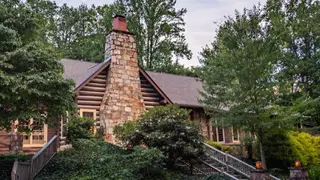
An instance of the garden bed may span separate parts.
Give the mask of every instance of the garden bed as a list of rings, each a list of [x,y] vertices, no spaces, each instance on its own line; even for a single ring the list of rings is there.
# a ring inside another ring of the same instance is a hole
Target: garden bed
[[[111,144],[97,140],[80,140],[73,144],[73,148],[58,153],[37,177],[36,179],[44,179],[49,180],[62,179],[60,180],[69,179],[84,179],[88,180],[99,179],[128,179],[132,180],[145,179],[159,179],[163,180],[180,179],[191,180],[200,179],[202,178],[189,175],[185,175],[177,171],[174,171],[164,168],[161,153],[157,150],[152,148],[148,149],[137,147],[132,150],[124,150]]]

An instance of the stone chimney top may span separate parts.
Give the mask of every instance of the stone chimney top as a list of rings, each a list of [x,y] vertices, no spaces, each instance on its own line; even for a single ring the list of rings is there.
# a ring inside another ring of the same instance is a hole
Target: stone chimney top
[[[125,17],[126,16],[119,15],[115,15],[113,19],[112,28],[112,30],[127,32],[128,32],[127,25],[127,21]]]

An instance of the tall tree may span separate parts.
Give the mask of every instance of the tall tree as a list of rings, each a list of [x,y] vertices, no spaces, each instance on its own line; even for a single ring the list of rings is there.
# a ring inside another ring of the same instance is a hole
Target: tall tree
[[[55,35],[52,30],[55,28],[55,21],[54,21],[56,14],[57,16],[58,7],[54,1],[42,0],[28,0],[26,1],[30,8],[36,13],[38,21],[37,20],[38,27],[37,32],[38,30],[39,40],[45,43],[52,43],[52,37]]]
[[[148,70],[157,70],[157,69],[172,63],[174,58],[176,58],[176,62],[181,58],[191,59],[192,54],[188,47],[184,34],[185,28],[184,30],[185,23],[183,17],[188,11],[184,8],[176,10],[176,0],[118,0],[117,3],[124,8],[123,9],[129,20],[129,30],[136,35],[139,59],[139,63]]]
[[[64,80],[62,75],[63,71],[63,67],[57,58],[53,48],[44,43],[38,41],[39,37],[39,21],[37,12],[33,11],[29,5],[18,0],[4,0],[0,2],[0,82],[0,129],[5,129],[10,130],[12,124],[12,120],[19,120],[19,125],[28,123],[32,117],[34,124],[40,124],[60,115],[73,106],[73,98],[72,87],[73,83],[69,80]],[[23,126],[18,127],[23,128]]]
[[[262,8],[256,6],[251,9],[245,9],[243,15],[236,11],[235,18],[229,17],[221,24],[217,33],[216,39],[211,45],[203,49],[201,62],[204,70],[202,77],[204,82],[203,102],[208,113],[215,117],[216,123],[220,124],[237,126],[247,131],[255,134],[258,138],[260,146],[260,157],[264,168],[266,168],[266,164],[263,145],[263,137],[265,132],[269,129],[278,126],[282,123],[274,119],[270,118],[272,106],[276,99],[274,88],[278,86],[275,78],[276,72],[275,62],[277,61],[277,54],[278,50],[274,40],[269,34],[269,26],[262,23],[264,19],[262,11]]]
[[[313,0],[295,0],[291,1],[269,0],[266,8],[267,12],[268,22],[272,28],[270,32],[273,37],[277,38],[278,47],[280,47],[282,53],[281,58],[279,58],[278,68],[281,69],[282,83],[287,83],[291,90],[291,93],[287,94],[283,99],[290,102],[293,99],[301,97],[301,94],[306,93],[314,99],[320,97],[320,65],[319,61],[320,53],[320,30],[319,26],[320,20],[320,2]],[[311,119],[320,125],[320,105],[318,108],[318,113],[313,114]]]
[[[52,30],[53,38],[53,42],[56,46],[58,51],[61,52],[62,56],[67,58],[84,60],[87,61],[102,62],[104,59],[105,36],[109,33],[112,27],[112,14],[116,14],[114,12],[116,7],[113,5],[106,5],[97,7],[93,6],[89,7],[83,4],[78,7],[70,7],[65,4],[59,8],[55,20],[55,26]]]

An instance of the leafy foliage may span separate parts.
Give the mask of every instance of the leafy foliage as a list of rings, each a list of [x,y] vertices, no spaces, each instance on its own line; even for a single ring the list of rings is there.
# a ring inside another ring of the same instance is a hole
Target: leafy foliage
[[[124,136],[123,140],[128,142],[126,145],[130,147],[142,144],[148,147],[157,148],[163,153],[166,158],[167,165],[173,165],[179,158],[186,161],[191,163],[194,158],[202,153],[202,146],[203,138],[200,134],[197,125],[193,122],[188,120],[189,111],[182,109],[175,105],[168,105],[166,106],[162,106],[156,107],[148,111],[140,116],[134,132]]]
[[[217,173],[214,174],[209,176],[204,179],[206,180],[231,180],[231,178],[223,174]]]
[[[129,136],[133,134],[135,131],[137,127],[138,123],[138,121],[125,121],[122,125],[118,125],[114,128],[113,132],[115,135],[117,140],[120,140],[119,144],[120,143],[121,143],[127,146],[128,146],[130,142],[128,142]]]
[[[314,69],[318,69],[319,46],[318,39],[319,28],[313,25],[319,15],[319,3],[314,1],[285,1],[269,0],[265,7],[255,6],[251,9],[245,9],[242,14],[236,11],[235,18],[229,17],[219,27],[215,41],[204,49],[202,53],[203,74],[201,76],[204,81],[203,103],[206,107],[207,113],[212,115],[218,124],[239,126],[244,130],[254,134],[258,137],[262,162],[265,168],[263,141],[265,133],[273,129],[292,129],[295,123],[313,121],[319,117],[319,95],[315,94],[319,86],[319,78]]]
[[[129,30],[135,34],[136,34],[139,60],[140,64],[147,70],[153,70],[157,71],[157,68],[165,67],[172,64],[172,58],[175,57],[177,62],[179,58],[184,58],[191,59],[192,54],[188,47],[184,33],[185,29],[184,28],[185,23],[183,17],[187,11],[185,8],[180,9],[176,9],[176,0],[117,0],[118,4],[123,7],[124,13],[128,16],[129,24]]]
[[[170,171],[163,168],[164,157],[160,151],[154,148],[145,149],[147,148],[136,147],[129,151],[121,149],[118,147],[102,141],[96,140],[80,140],[72,144],[74,148],[61,152],[59,152],[45,168],[37,178],[38,179],[58,179],[67,180],[85,179],[89,180],[100,179],[112,179],[116,180],[121,179],[130,179],[135,180],[154,179],[164,180],[177,179],[192,179],[185,176]]]
[[[319,150],[320,142],[320,138],[316,136],[311,136],[310,134],[302,132],[301,133],[295,132],[274,131],[266,134],[265,139],[266,155],[269,163],[272,167],[285,168],[292,166],[295,160],[300,160],[304,166],[309,166],[315,164],[320,164],[320,154]]]
[[[94,124],[94,120],[89,120],[81,117],[77,117],[75,118],[70,120],[67,125],[68,129],[67,135],[67,139],[72,142],[76,141],[78,139],[89,139],[92,135],[91,128],[92,128]]]
[[[296,157],[296,159],[301,160],[304,165],[316,164],[320,164],[320,150],[319,152],[320,146],[320,137],[314,137],[307,133],[302,133],[292,132],[288,134],[289,140],[290,145],[291,143],[292,149],[292,153],[293,157]]]
[[[72,110],[73,106],[73,96],[72,89],[73,83],[69,80],[64,80],[62,76],[63,68],[59,61],[57,56],[51,46],[42,42],[37,41],[39,37],[38,14],[27,5],[18,1],[0,1],[0,27],[1,31],[0,46],[0,103],[0,129],[3,128],[10,130],[11,126],[11,121],[18,119],[20,124],[27,124],[32,117],[35,126],[47,120],[51,120],[59,115],[63,114],[67,110]],[[21,125],[19,131],[26,130]]]
[[[202,93],[204,97],[202,101],[206,108],[207,113],[212,115],[219,124],[238,126],[242,128],[255,133],[261,142],[265,128],[273,128],[275,120],[269,118],[271,113],[269,108],[275,100],[274,88],[277,84],[273,79],[276,66],[272,65],[277,61],[277,49],[273,40],[267,32],[269,27],[260,24],[263,19],[262,12],[262,8],[258,7],[252,9],[246,9],[243,14],[236,12],[236,18],[227,18],[225,22],[220,25],[216,41],[209,47],[208,45],[202,52],[203,59],[202,60],[204,71],[202,77],[204,81],[204,88],[205,92]],[[265,162],[262,154],[261,158],[264,164]]]
[[[28,160],[28,156],[23,154],[20,154],[16,155],[0,155],[0,165],[1,163],[0,170],[0,179],[5,180],[9,180],[11,177],[11,173],[12,169],[15,159],[18,159],[20,161],[24,161]]]
[[[268,21],[272,27],[270,34],[275,38],[279,48],[281,49],[281,55],[277,64],[278,68],[281,69],[279,76],[280,76],[279,81],[287,86],[285,87],[292,91],[288,94],[283,94],[283,99],[288,101],[286,102],[290,104],[290,100],[301,97],[304,93],[308,94],[311,98],[318,98],[320,95],[320,77],[319,70],[320,66],[319,62],[320,48],[319,42],[320,38],[320,31],[318,26],[314,25],[318,23],[320,16],[320,2],[315,0],[299,1],[285,1],[269,0],[266,7],[267,11],[266,13]],[[306,123],[313,126],[317,125],[320,126],[320,106],[318,103],[316,113],[311,113],[308,121],[303,121]]]
[[[320,165],[318,164],[314,165],[312,165],[309,170],[309,176],[310,180],[317,180],[320,176]]]
[[[224,145],[221,144],[213,141],[207,141],[206,143],[211,146],[218,149],[218,150],[228,153],[232,153],[232,149],[233,151],[232,147]]]
[[[38,23],[40,28],[38,31],[41,41],[51,44],[55,47],[56,51],[64,58],[79,59],[87,61],[102,62],[104,59],[105,49],[105,36],[112,30],[112,17],[116,14],[126,14],[129,25],[129,31],[134,33],[136,39],[140,65],[149,70],[192,76],[196,76],[193,69],[187,68],[178,63],[178,59],[184,58],[190,59],[192,54],[188,47],[184,34],[184,27],[185,23],[183,17],[186,13],[186,8],[176,9],[176,1],[168,0],[147,1],[127,0],[118,0],[111,4],[107,4],[100,6],[88,6],[83,4],[78,7],[73,7],[66,4],[59,6],[53,1],[45,0],[30,0],[25,3],[31,7],[37,14]]]

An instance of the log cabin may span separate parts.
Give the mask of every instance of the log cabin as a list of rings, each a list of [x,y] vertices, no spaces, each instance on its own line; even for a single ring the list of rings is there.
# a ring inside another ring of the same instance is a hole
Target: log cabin
[[[125,17],[116,15],[113,20],[113,29],[107,37],[106,35],[105,60],[101,63],[96,63],[78,60],[62,59],[61,62],[64,67],[64,78],[71,79],[75,82],[74,92],[77,109],[79,116],[95,120],[95,132],[103,129],[105,141],[114,142],[113,127],[127,120],[135,120],[144,112],[156,106],[168,104],[176,104],[191,111],[189,120],[200,121],[202,133],[207,139],[224,144],[240,144],[240,137],[238,129],[229,128],[213,127],[209,117],[205,115],[203,106],[199,102],[200,95],[199,91],[203,91],[201,80],[197,78],[163,73],[145,71],[138,63],[136,44],[134,35],[127,31],[127,22]],[[59,135],[60,145],[65,145],[67,127],[66,129],[67,118],[62,118],[58,126],[52,126],[44,125],[43,128],[28,134],[23,135],[23,149],[26,151],[31,148],[40,148],[55,135]],[[5,137],[6,133],[1,131],[0,137]]]

